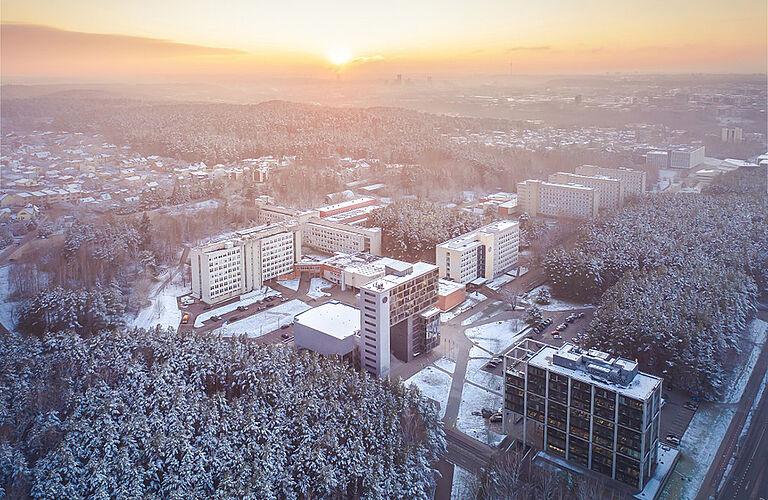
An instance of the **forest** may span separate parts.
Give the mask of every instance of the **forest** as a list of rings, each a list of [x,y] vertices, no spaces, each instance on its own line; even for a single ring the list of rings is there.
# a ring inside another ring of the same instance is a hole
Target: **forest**
[[[415,389],[360,373],[337,361],[279,346],[258,346],[251,342],[160,330],[128,330],[121,328],[85,338],[67,331],[42,337],[7,335],[0,340],[0,451],[0,498],[37,498],[211,498],[298,499],[321,498],[430,498],[436,481],[432,465],[445,451],[445,438],[435,406]]]

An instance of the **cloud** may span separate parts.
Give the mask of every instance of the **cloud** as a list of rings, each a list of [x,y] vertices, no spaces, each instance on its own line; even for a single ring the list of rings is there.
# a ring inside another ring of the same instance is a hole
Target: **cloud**
[[[507,51],[508,53],[524,51],[548,51],[552,49],[552,46],[546,45],[539,46],[516,46],[508,48]]]
[[[0,31],[3,59],[10,58],[32,57],[45,59],[74,57],[83,58],[150,58],[209,56],[224,56],[243,55],[248,53],[237,49],[213,47],[175,42],[170,40],[115,34],[101,34],[71,31],[47,26],[30,24],[3,23]]]

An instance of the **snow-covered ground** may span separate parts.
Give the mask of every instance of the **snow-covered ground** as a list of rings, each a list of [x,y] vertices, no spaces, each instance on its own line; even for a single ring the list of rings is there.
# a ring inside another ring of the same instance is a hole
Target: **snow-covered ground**
[[[551,297],[549,304],[542,305],[540,304],[536,304],[537,307],[543,311],[555,312],[576,309],[593,308],[593,305],[586,305],[578,303],[560,300]],[[528,295],[528,299],[523,300],[528,304],[532,304],[535,297],[539,290],[545,289],[551,292],[550,288],[546,285],[543,285],[532,290]]]
[[[509,320],[497,321],[466,329],[465,334],[474,344],[495,355],[500,353],[507,347],[518,341],[525,334],[519,333],[525,328],[526,324],[521,319],[507,319]]]
[[[457,429],[471,437],[487,444],[494,446],[501,442],[504,436],[490,429],[488,420],[483,418],[480,413],[483,408],[495,411],[502,407],[503,397],[496,395],[473,384],[465,382],[463,386],[462,397],[456,422]],[[472,414],[476,412],[479,414]]]
[[[483,350],[477,347],[472,347],[470,350],[465,379],[495,392],[503,393],[503,378],[482,369],[491,358],[489,354]]]
[[[736,403],[740,401],[747,383],[760,354],[768,332],[768,322],[756,318],[750,322],[745,332],[745,336],[748,341],[753,343],[744,343],[744,350],[749,349],[747,360],[743,368],[737,376],[733,377],[725,393],[725,402]]]
[[[324,289],[331,288],[333,284],[322,278],[312,278],[309,291],[307,292],[307,296],[314,299],[318,299],[325,296],[330,296],[331,294],[323,291]]]
[[[408,385],[414,385],[419,388],[422,394],[426,397],[437,402],[440,406],[439,414],[441,419],[444,417],[447,403],[452,381],[452,376],[432,366],[428,366],[417,373],[404,382]]]
[[[18,304],[10,301],[7,298],[10,292],[9,275],[10,266],[0,267],[0,323],[9,331],[13,331],[16,325],[13,315],[14,311]]]
[[[283,286],[294,291],[297,291],[299,287],[300,283],[300,279],[298,278],[293,278],[295,279],[283,280],[278,280],[277,282],[278,284]]]
[[[295,315],[310,309],[307,304],[297,299],[294,299],[269,309],[244,318],[234,322],[225,324],[217,330],[222,336],[227,337],[247,335],[249,337],[256,338],[276,330],[286,323],[292,322]]]
[[[445,357],[443,357],[433,362],[436,366],[452,374],[454,373],[456,365],[455,361],[452,360]]]
[[[737,409],[735,405],[725,405],[717,403],[703,403],[695,414],[681,440],[679,461],[672,476],[659,498],[667,500],[691,500],[695,499],[726,432]]]
[[[507,274],[503,274],[486,283],[487,287],[492,290],[497,291],[502,287],[507,284],[511,282],[515,279],[515,276],[511,276]]]
[[[173,215],[192,214],[204,209],[214,209],[219,208],[220,202],[216,200],[211,199],[207,200],[196,202],[170,208],[165,212],[168,214]]]
[[[238,301],[206,311],[197,316],[194,325],[197,328],[202,327],[205,321],[216,315],[222,315],[234,311],[240,306],[249,306],[269,296],[280,296],[282,293],[265,286],[258,290],[254,290],[245,294],[241,295]]]
[[[150,294],[150,305],[140,310],[138,314],[133,320],[133,326],[147,329],[159,326],[162,328],[177,328],[181,321],[182,312],[179,310],[177,298],[189,292],[188,288],[174,281],[168,284],[165,288],[158,292],[158,288],[162,283],[158,284]]]
[[[479,303],[487,299],[485,295],[475,292],[473,292],[467,295],[467,299],[461,304],[450,311],[440,314],[440,320],[444,323],[467,311]]]
[[[458,466],[454,466],[451,494],[451,500],[465,500],[470,498],[474,498],[478,481],[476,477],[473,473]]]

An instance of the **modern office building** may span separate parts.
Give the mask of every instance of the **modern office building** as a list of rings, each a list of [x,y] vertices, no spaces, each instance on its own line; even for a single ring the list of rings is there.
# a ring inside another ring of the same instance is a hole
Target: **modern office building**
[[[636,362],[594,350],[583,350],[568,342],[559,348],[526,338],[513,347],[504,357],[505,388],[504,427],[506,433],[551,455],[571,462],[581,467],[597,472],[641,490],[653,475],[657,464],[662,384],[662,379],[639,371]]]
[[[214,304],[262,287],[264,282],[293,271],[293,266],[301,257],[301,228],[295,221],[289,221],[264,225],[236,232],[226,239],[192,249],[190,253],[190,262],[192,270],[192,295],[205,303]]]
[[[565,172],[557,172],[549,176],[549,183],[565,184],[572,183],[595,189],[599,194],[599,208],[602,210],[614,210],[622,207],[624,203],[625,193],[624,185],[623,181],[610,177],[599,175],[584,175]]]
[[[359,338],[360,362],[362,369],[381,377],[389,375],[391,366],[389,353],[406,362],[435,348],[440,343],[440,311],[436,306],[438,299],[438,266],[421,262],[413,263],[398,262],[387,266],[385,276],[368,283],[360,289],[359,306],[361,316],[361,333]]]
[[[593,176],[598,175],[604,176],[624,181],[624,196],[641,195],[646,192],[646,172],[624,167],[609,168],[590,165],[583,165],[576,168],[575,172],[576,174]]]
[[[646,165],[661,168],[668,168],[689,169],[698,165],[704,162],[705,154],[705,147],[701,145],[679,145],[670,147],[666,150],[661,150],[649,151],[646,155]]]
[[[547,182],[539,180],[528,180],[517,183],[518,200],[522,210],[532,216],[580,218],[591,218],[597,216],[600,204],[600,198],[597,190],[578,184],[560,184]]]
[[[326,356],[337,356],[350,363],[354,361],[354,352],[360,332],[361,316],[358,308],[335,301],[330,301],[298,314],[294,318],[294,343],[297,349],[307,349]]]
[[[519,223],[515,221],[500,220],[440,244],[436,246],[436,261],[439,268],[439,276],[464,284],[478,278],[492,279],[516,267],[518,261],[519,239]]]
[[[723,143],[739,143],[743,142],[743,129],[738,127],[731,128],[727,127],[723,127],[721,133],[721,139]]]

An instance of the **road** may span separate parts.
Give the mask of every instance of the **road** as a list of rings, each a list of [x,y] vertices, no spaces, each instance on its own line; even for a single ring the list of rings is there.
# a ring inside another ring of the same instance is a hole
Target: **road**
[[[497,450],[486,444],[476,440],[462,433],[451,427],[446,425],[445,430],[447,445],[447,452],[445,458],[451,463],[477,474],[481,472],[482,467],[486,465],[491,457]]]

